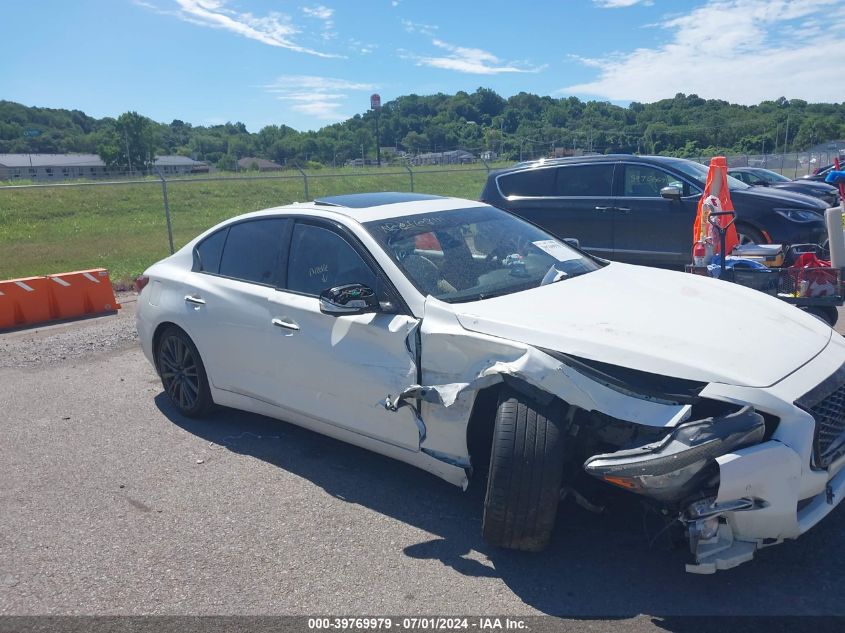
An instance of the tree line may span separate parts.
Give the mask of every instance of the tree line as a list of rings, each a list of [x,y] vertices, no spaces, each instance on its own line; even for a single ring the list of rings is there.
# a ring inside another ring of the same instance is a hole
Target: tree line
[[[503,98],[491,89],[480,88],[470,93],[401,96],[384,104],[379,113],[380,145],[413,154],[462,148],[477,153],[489,150],[507,161],[565,152],[571,149],[603,153],[642,153],[688,157],[726,153],[773,154],[803,150],[826,140],[845,138],[845,104],[829,104],[782,98],[748,106],[683,94],[649,104],[634,102],[625,107],[601,101],[583,101],[575,97],[556,98],[525,93]],[[77,110],[30,107],[10,101],[0,101],[0,153],[97,153],[111,166],[145,170],[155,155],[179,154],[210,162],[224,169],[233,169],[241,157],[261,157],[286,165],[341,165],[351,158],[375,158],[375,112],[368,111],[341,122],[310,131],[298,131],[286,125],[271,125],[251,133],[242,122],[198,127],[178,119],[162,124],[134,112],[98,119]]]

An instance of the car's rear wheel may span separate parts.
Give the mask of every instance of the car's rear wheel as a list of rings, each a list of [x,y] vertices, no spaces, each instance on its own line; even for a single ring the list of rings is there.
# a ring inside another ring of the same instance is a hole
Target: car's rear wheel
[[[760,231],[746,224],[738,223],[736,226],[736,230],[740,245],[751,244],[767,244],[768,242]]]
[[[514,390],[503,390],[499,398],[494,428],[482,527],[484,539],[492,545],[527,551],[541,551],[548,545],[554,525],[559,500],[564,464],[564,433],[562,427],[562,406],[558,400],[547,406],[541,406]]]
[[[169,328],[159,337],[156,353],[156,363],[163,387],[171,402],[181,414],[190,417],[199,417],[207,413],[213,404],[207,377],[201,357],[194,343],[184,331],[175,326]]]

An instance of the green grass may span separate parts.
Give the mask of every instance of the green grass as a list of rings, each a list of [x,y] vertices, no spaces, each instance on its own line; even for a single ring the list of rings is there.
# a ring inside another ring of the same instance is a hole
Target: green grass
[[[169,252],[161,185],[156,179],[140,184],[120,184],[100,186],[60,186],[17,189],[0,187],[0,280],[99,267],[110,269],[112,281],[128,281]],[[204,230],[222,220],[243,213],[306,199],[302,179],[297,172],[288,171],[275,178],[248,180],[206,180],[199,177],[167,183],[175,245],[177,249]],[[410,175],[401,167],[309,171],[309,197],[372,191],[410,191]],[[414,168],[414,191],[477,199],[487,176],[483,166]]]

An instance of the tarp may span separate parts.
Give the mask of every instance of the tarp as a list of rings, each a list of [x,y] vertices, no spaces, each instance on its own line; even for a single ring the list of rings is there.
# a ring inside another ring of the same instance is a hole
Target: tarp
[[[693,243],[710,239],[713,245],[713,254],[720,253],[720,240],[717,230],[708,223],[707,217],[711,211],[733,211],[734,209],[730,196],[727,178],[727,162],[725,157],[719,156],[712,158],[710,164],[704,192],[699,202],[693,230]],[[740,242],[735,228],[732,224],[728,229],[726,236],[726,250],[728,255]],[[718,223],[722,226],[726,226],[731,220],[731,216],[718,216]]]

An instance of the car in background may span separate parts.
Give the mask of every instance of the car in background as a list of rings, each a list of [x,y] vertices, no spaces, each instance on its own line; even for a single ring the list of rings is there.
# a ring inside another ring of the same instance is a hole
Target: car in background
[[[828,174],[835,169],[835,164],[830,164],[820,167],[812,172],[814,173],[801,176],[798,180],[803,181],[825,182],[825,179]],[[840,168],[845,162],[845,156],[840,158]]]
[[[751,186],[763,186],[812,196],[821,199],[829,206],[834,206],[839,203],[839,193],[837,188],[826,183],[809,180],[792,180],[774,171],[756,167],[737,167],[728,169],[729,175]]]
[[[595,155],[541,161],[491,172],[481,193],[481,201],[514,213],[563,238],[577,238],[584,250],[608,259],[637,264],[678,267],[691,261],[693,225],[698,203],[704,189],[708,168],[698,163],[680,158],[626,155]],[[816,198],[779,189],[752,187],[729,176],[729,184],[736,215],[736,227],[742,243],[827,243],[827,233],[823,217],[827,204]]]
[[[162,380],[165,412],[180,425],[221,405],[274,417],[409,463],[465,489],[473,477],[484,492],[481,532],[491,546],[541,551],[575,504],[560,505],[563,496],[583,500],[585,489],[636,495],[671,527],[686,531],[694,559],[688,570],[707,574],[751,560],[757,549],[800,536],[830,513],[845,495],[845,340],[816,319],[764,293],[697,276],[603,261],[584,253],[520,218],[476,201],[390,192],[338,196],[241,215],[216,225],[146,271],[137,304],[137,326],[142,350]],[[714,329],[714,313],[730,310],[730,326]],[[424,493],[408,489],[409,499]]]

